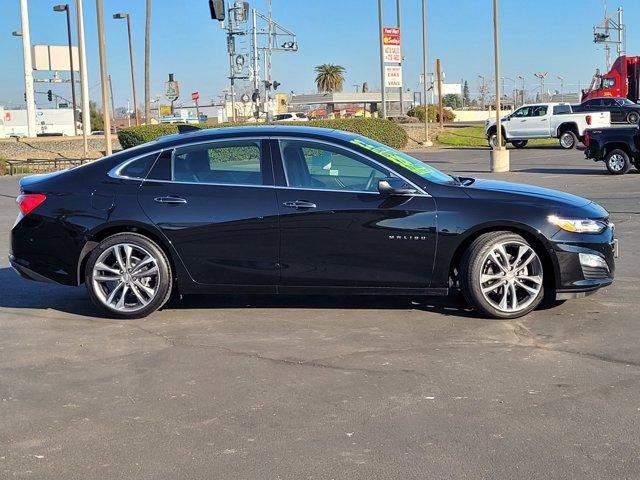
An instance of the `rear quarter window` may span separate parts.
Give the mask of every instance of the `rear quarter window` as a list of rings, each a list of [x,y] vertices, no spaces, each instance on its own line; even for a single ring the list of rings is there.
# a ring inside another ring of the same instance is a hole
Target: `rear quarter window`
[[[119,172],[120,176],[142,179],[144,178],[158,156],[158,152],[154,152],[154,153],[144,156],[129,163],[124,166]]]

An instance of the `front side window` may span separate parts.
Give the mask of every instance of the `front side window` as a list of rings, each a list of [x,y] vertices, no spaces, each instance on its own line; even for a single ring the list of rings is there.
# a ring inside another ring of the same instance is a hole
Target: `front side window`
[[[514,112],[512,115],[514,117],[519,117],[517,118],[523,117],[527,117],[531,116],[531,112],[532,108],[530,107],[522,107]]]
[[[603,99],[602,102],[603,106],[608,107],[614,107],[619,106],[619,105],[615,99],[611,98],[607,99]]]
[[[240,141],[218,142],[209,144],[181,147],[175,148],[171,162],[171,180],[179,182],[224,184],[263,185],[263,179],[261,165],[261,149],[259,140],[238,140]]]
[[[390,172],[382,167],[348,151],[326,144],[308,141],[294,140],[280,140],[281,155],[289,187],[334,190],[378,192],[378,180],[390,176]]]

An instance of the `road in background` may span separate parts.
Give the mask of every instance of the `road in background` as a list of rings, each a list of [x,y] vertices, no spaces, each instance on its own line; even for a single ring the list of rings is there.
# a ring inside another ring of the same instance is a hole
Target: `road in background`
[[[512,173],[489,175],[487,150],[450,150],[427,153],[430,164],[447,171],[548,186],[594,199],[611,211],[622,244],[615,283],[595,295],[531,314],[517,322],[478,319],[461,305],[437,300],[415,305],[404,299],[308,297],[193,297],[142,320],[120,321],[97,317],[83,289],[23,281],[7,267],[7,234],[15,218],[15,178],[0,177],[0,362],[1,373],[0,470],[1,478],[268,478],[369,479],[374,478],[573,479],[638,478],[640,474],[640,336],[638,288],[640,223],[640,175],[635,171],[619,178],[607,174],[603,165],[584,160],[581,153],[551,149],[512,150]]]

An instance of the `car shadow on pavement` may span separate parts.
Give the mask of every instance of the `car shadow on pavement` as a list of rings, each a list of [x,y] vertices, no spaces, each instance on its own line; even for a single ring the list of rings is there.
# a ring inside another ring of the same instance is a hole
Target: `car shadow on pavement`
[[[419,310],[449,316],[480,318],[457,297],[426,297],[378,296],[298,295],[219,295],[187,295],[182,298],[174,295],[162,310],[185,311],[199,309],[326,309]],[[93,306],[87,295],[84,287],[74,287],[30,281],[22,278],[10,268],[0,268],[0,283],[2,290],[0,297],[0,308],[40,310],[55,310],[70,314],[98,318],[109,318]]]
[[[513,171],[523,173],[559,174],[587,175],[600,176],[610,176],[606,168],[597,169],[595,168],[566,168],[544,167],[537,167],[535,168],[514,169]]]

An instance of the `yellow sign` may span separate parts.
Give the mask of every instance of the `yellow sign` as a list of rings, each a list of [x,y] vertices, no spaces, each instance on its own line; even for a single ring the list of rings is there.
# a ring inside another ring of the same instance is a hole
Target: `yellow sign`
[[[168,105],[160,105],[159,110],[160,117],[161,116],[170,116],[171,114],[171,107]]]

